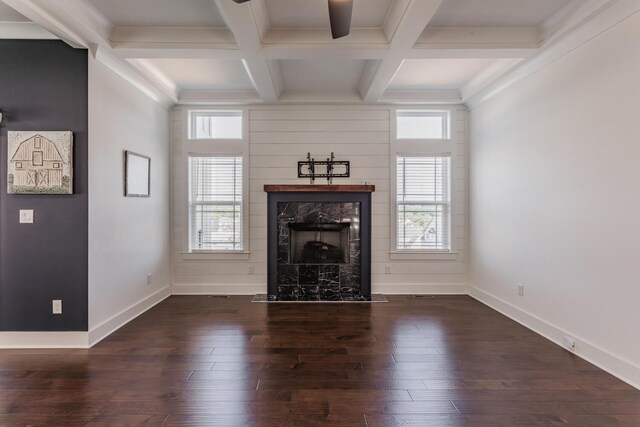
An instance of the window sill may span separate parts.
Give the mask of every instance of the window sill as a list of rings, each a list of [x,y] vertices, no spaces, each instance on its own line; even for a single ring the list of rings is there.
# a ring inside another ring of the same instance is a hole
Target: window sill
[[[459,252],[447,251],[390,251],[390,259],[393,260],[457,260],[459,256]]]
[[[240,251],[195,251],[191,252],[185,252],[181,253],[182,259],[184,261],[225,261],[229,260],[238,261],[245,261],[250,259],[250,252]]]

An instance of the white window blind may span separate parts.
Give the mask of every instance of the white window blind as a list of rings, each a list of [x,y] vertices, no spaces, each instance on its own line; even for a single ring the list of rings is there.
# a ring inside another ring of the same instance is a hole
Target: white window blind
[[[450,157],[446,156],[411,157],[402,157],[398,156],[397,164],[397,250],[450,250]]]
[[[426,111],[404,110],[398,110],[396,120],[396,129],[397,139],[449,139],[449,113],[445,111]]]
[[[243,166],[242,157],[189,157],[189,203],[190,225],[190,250],[213,250],[230,251],[243,249]]]
[[[242,139],[242,111],[192,111],[190,114],[190,139]]]

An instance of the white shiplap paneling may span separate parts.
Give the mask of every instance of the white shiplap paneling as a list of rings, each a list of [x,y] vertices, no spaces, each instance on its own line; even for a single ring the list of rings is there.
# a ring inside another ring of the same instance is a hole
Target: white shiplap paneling
[[[297,178],[297,161],[306,159],[308,151],[316,158],[326,158],[333,150],[338,160],[351,160],[352,178],[333,181],[346,184],[376,184],[376,190],[372,198],[373,203],[372,276],[374,292],[393,293],[466,293],[467,272],[466,251],[466,152],[466,110],[462,107],[445,107],[452,110],[452,140],[443,146],[455,156],[453,183],[453,220],[455,248],[459,254],[453,259],[392,260],[390,256],[391,196],[392,118],[395,111],[394,107],[332,106],[313,107],[248,107],[244,109],[247,120],[249,151],[249,255],[247,260],[201,261],[186,260],[183,254],[187,249],[184,245],[187,228],[185,153],[194,150],[194,144],[186,140],[186,108],[180,108],[173,112],[173,248],[174,293],[239,293],[266,292],[267,254],[266,229],[266,195],[263,191],[264,184],[301,184],[309,181]],[[391,273],[386,273],[388,265]]]

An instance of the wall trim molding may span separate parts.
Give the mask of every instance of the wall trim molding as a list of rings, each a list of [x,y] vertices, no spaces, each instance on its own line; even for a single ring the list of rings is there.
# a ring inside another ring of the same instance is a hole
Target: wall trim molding
[[[576,347],[574,354],[632,386],[640,390],[640,367],[635,364],[565,330],[498,297],[484,291],[470,284],[468,288],[468,294],[473,298],[524,326],[556,344],[562,347],[563,336],[567,335],[575,339]]]
[[[46,331],[44,332],[0,332],[0,349],[28,349],[71,348],[84,349],[88,348],[88,332],[82,331]]]
[[[168,285],[163,288],[146,297],[123,310],[89,330],[88,335],[88,347],[91,347],[110,335],[117,330],[172,295],[171,286]]]
[[[267,290],[267,285],[266,282],[263,284],[173,284],[172,295],[246,295],[265,294]]]
[[[372,293],[391,295],[410,295],[414,294],[423,295],[467,295],[467,283],[432,283],[426,284],[386,283],[380,284],[372,283]]]
[[[372,292],[390,295],[430,294],[437,295],[467,295],[467,283],[442,283],[420,284],[391,284],[387,283],[383,284],[376,284],[375,281],[372,285]],[[263,284],[174,284],[173,287],[172,295],[246,295],[265,294],[267,291],[267,283]]]

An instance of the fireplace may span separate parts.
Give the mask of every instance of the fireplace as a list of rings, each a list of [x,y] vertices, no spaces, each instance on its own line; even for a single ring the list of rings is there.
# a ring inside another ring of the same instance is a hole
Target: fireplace
[[[289,260],[290,264],[349,264],[349,235],[350,223],[289,223]]]
[[[268,196],[268,296],[270,300],[291,301],[361,301],[370,299],[371,251],[371,193],[373,186],[304,185],[300,186],[265,186]]]

